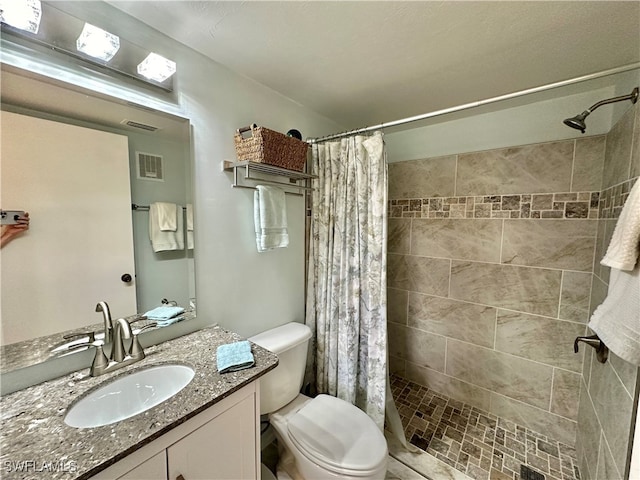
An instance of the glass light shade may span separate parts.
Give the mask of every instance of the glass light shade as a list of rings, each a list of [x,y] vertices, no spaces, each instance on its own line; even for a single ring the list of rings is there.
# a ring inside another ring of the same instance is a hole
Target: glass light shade
[[[42,9],[40,0],[0,0],[0,21],[13,27],[33,34],[37,34],[39,29],[42,13]]]
[[[92,57],[100,59],[106,62],[110,61],[120,48],[120,41],[119,37],[91,24],[85,23],[82,32],[76,42],[77,50],[86,54]]]
[[[159,55],[151,52],[137,67],[137,73],[151,80],[162,82],[172,76],[176,71],[176,63]]]

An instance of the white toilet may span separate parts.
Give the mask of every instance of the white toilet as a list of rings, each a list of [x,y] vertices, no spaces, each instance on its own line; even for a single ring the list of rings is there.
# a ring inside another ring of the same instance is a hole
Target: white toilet
[[[382,433],[370,417],[358,408],[343,400],[327,395],[319,395],[313,399],[299,393],[302,386],[311,331],[307,326],[299,323],[290,323],[248,338],[249,340],[278,355],[279,365],[260,379],[260,392],[261,414],[268,414],[278,442],[280,455],[277,476],[278,480],[325,480],[330,479],[353,480],[383,480],[385,476],[388,451],[386,441]]]

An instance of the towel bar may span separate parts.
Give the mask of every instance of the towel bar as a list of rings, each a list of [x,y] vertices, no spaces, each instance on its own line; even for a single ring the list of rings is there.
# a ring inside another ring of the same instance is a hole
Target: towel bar
[[[316,177],[316,176],[300,172],[285,169],[266,164],[248,161],[236,162],[222,161],[222,171],[233,171],[233,180],[232,187],[237,188],[243,188],[256,189],[256,187],[239,183],[238,174],[238,170],[244,169],[245,173],[243,179],[263,184],[276,185],[286,189],[295,189],[299,192],[293,192],[285,190],[286,194],[298,196],[304,196],[304,192],[314,190],[308,185],[297,183],[301,181],[305,182]],[[284,177],[289,178],[289,183],[283,181],[267,180],[260,178],[252,177],[250,172],[256,172],[269,175]]]
[[[139,205],[134,203],[133,202],[131,206],[133,211],[149,211],[150,207],[149,205]],[[180,207],[184,210],[186,210],[186,207]]]

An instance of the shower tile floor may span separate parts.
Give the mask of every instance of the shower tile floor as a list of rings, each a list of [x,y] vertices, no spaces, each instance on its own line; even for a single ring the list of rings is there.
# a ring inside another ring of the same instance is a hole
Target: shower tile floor
[[[410,443],[469,477],[478,480],[528,480],[521,477],[521,466],[524,465],[544,476],[545,480],[580,480],[574,448],[514,423],[435,392],[426,387],[392,374],[391,379],[392,392],[400,414],[406,436]]]

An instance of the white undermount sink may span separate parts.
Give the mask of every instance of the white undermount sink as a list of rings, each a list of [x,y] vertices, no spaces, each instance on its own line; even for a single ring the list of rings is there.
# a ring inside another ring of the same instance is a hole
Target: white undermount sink
[[[94,390],[71,406],[64,419],[65,423],[70,426],[80,428],[89,428],[107,425],[126,419],[143,412],[159,404],[173,396],[189,384],[193,378],[195,373],[193,369],[185,365],[171,364],[163,364],[149,367],[124,376],[120,376]]]

